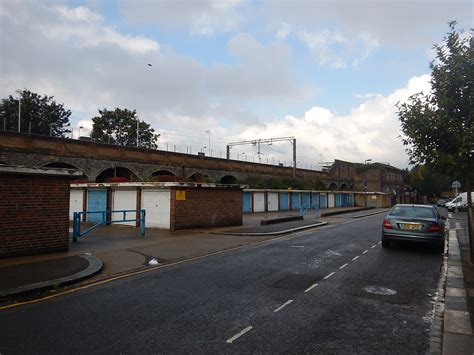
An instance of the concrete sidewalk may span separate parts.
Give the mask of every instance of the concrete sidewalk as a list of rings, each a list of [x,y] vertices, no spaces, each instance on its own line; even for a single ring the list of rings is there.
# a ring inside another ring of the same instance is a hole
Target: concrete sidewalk
[[[333,217],[325,217],[324,223],[317,212],[311,211],[304,216],[304,220],[260,226],[260,221],[271,219],[298,215],[299,211],[257,213],[244,215],[244,222],[242,226],[173,231],[152,228],[148,228],[144,237],[140,236],[138,228],[115,224],[101,227],[77,242],[70,244],[70,250],[66,253],[55,253],[4,259],[0,259],[0,301],[9,302],[29,294],[49,289],[53,291],[59,287],[90,278],[89,282],[108,278],[136,270],[149,268],[149,262],[154,258],[160,265],[197,257],[257,243],[290,233],[305,229],[376,213],[383,213],[387,209],[372,209],[366,212],[358,208],[356,213],[346,208],[325,209],[326,212],[339,214]],[[351,212],[343,216],[343,212]]]
[[[442,341],[442,347],[440,346],[442,350],[442,354],[474,354],[474,339],[473,334],[474,316],[474,264],[470,262],[469,251],[469,243],[467,229],[467,213],[459,213],[457,214],[451,214],[448,245],[448,250],[446,270],[446,284],[444,298],[444,305]],[[438,351],[432,351],[438,353]]]

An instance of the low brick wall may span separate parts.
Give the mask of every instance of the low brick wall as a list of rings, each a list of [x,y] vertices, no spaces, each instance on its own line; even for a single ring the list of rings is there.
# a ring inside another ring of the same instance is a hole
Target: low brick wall
[[[191,228],[228,226],[238,226],[243,224],[242,188],[187,188],[173,187],[171,190],[171,230]]]
[[[28,255],[57,251],[67,251],[69,247],[69,188],[70,178],[62,176],[26,175],[13,174],[0,172],[0,258],[9,256]]]

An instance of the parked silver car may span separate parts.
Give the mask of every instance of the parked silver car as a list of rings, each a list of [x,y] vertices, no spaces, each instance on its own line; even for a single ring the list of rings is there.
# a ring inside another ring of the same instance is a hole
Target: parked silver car
[[[444,225],[445,218],[441,216],[435,207],[426,205],[417,205],[399,204],[394,206],[384,220],[382,230],[382,243],[383,247],[390,247],[392,241],[405,241],[426,243],[436,246],[438,250],[443,251],[444,247],[445,230]]]

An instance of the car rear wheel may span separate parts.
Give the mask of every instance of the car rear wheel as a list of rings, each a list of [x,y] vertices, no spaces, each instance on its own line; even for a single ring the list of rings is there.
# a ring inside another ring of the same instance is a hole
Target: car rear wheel
[[[384,248],[388,248],[391,247],[391,242],[389,241],[384,237],[382,237],[382,245]]]

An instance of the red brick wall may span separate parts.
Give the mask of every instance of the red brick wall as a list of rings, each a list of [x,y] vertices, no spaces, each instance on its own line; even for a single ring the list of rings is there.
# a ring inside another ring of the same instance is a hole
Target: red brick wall
[[[0,258],[9,256],[34,254],[55,251],[67,251],[69,247],[69,185],[70,179],[64,177],[8,174],[0,173]]]
[[[220,188],[171,188],[171,229],[181,229],[203,227],[209,227],[242,225],[243,212],[242,199],[242,189]],[[184,201],[176,201],[176,191],[185,191],[186,196]]]

